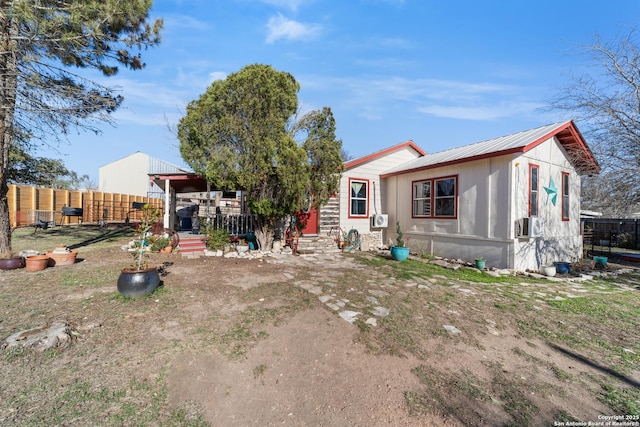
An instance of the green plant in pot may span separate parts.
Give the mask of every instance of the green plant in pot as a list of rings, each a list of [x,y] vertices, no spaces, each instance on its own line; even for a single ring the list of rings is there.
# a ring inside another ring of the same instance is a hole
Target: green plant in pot
[[[404,261],[408,258],[409,254],[409,248],[405,246],[407,245],[403,237],[403,233],[401,229],[399,221],[396,221],[396,231],[397,235],[396,240],[396,245],[390,248],[391,257],[395,260],[400,261]]]
[[[118,291],[123,295],[131,298],[135,298],[151,294],[160,283],[160,278],[156,267],[148,263],[148,255],[152,238],[151,229],[158,221],[161,214],[161,209],[145,204],[142,209],[142,217],[136,228],[133,249],[131,253],[133,260],[132,264],[122,269],[117,284]]]
[[[165,237],[159,237],[151,242],[150,250],[153,252],[161,252],[162,250],[166,248],[170,245],[170,241],[169,238]]]

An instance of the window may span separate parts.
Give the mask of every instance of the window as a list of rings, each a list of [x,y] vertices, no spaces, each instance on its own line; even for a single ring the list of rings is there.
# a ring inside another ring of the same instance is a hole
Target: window
[[[438,216],[454,217],[456,214],[456,178],[450,178],[435,180],[435,216],[440,217]]]
[[[563,172],[562,175],[562,221],[569,221],[570,204],[569,191],[569,173]]]
[[[429,181],[425,181],[413,182],[413,217],[427,217],[431,216],[431,187],[432,183],[429,179]]]
[[[529,164],[529,212],[528,216],[538,216],[539,182],[539,165]]]
[[[455,218],[457,214],[457,176],[413,182],[413,217],[450,217]]]
[[[368,217],[368,180],[350,180],[350,206],[349,217]]]

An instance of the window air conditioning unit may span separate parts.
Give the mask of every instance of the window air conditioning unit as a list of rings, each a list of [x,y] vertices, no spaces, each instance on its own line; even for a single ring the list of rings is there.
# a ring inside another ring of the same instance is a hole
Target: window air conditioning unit
[[[543,233],[542,227],[542,223],[538,217],[526,217],[524,218],[518,219],[516,226],[516,237],[542,237]]]
[[[388,226],[388,215],[386,214],[376,214],[372,216],[371,217],[371,227],[374,228],[387,228]]]

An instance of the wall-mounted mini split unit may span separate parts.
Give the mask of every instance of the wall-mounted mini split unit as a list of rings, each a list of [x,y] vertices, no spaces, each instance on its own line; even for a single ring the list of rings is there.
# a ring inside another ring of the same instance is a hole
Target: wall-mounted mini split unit
[[[372,216],[371,217],[371,227],[374,228],[387,228],[388,226],[388,215],[386,214],[376,214]]]
[[[543,235],[542,224],[541,220],[537,217],[531,217],[519,218],[516,224],[516,237],[542,237]]]

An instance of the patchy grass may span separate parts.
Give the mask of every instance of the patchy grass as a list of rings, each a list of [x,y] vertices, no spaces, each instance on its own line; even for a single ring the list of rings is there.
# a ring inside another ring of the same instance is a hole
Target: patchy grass
[[[540,340],[566,357],[603,373],[593,385],[594,397],[607,404],[613,413],[639,415],[638,383],[627,375],[640,366],[640,339],[635,331],[640,330],[640,296],[632,289],[640,276],[637,270],[575,284],[559,283],[519,276],[509,276],[496,279],[473,268],[449,270],[421,261],[393,262],[381,257],[361,256],[358,261],[384,272],[387,277],[426,284],[428,298],[421,292],[403,290],[384,300],[392,314],[380,322],[379,329],[370,330],[361,328],[359,338],[371,351],[398,355],[411,354],[425,361],[434,360],[441,347],[432,348],[432,342],[452,338],[441,325],[456,323],[456,313],[463,312],[468,327],[482,326],[487,317],[494,318],[497,331],[507,325],[514,325],[519,336],[526,339],[536,354],[540,354],[539,346],[531,343],[531,339]],[[494,364],[490,364],[491,380],[482,379],[470,372],[442,372],[430,365],[424,365],[413,371],[425,386],[425,394],[413,391],[404,395],[412,412],[438,412],[449,418],[455,418],[467,425],[485,425],[483,420],[493,412],[492,405],[499,404],[511,418],[496,423],[507,425],[525,425],[541,421],[577,421],[581,419],[557,407],[550,416],[543,416],[536,400],[530,397],[536,394],[568,395],[561,387],[584,387],[585,378],[567,371],[554,362],[532,354],[517,346],[512,349],[512,354],[538,376],[554,378],[558,383],[524,381]],[[482,340],[462,335],[455,339],[483,350]],[[470,288],[473,292],[461,294],[461,287]],[[466,401],[477,402],[469,408]]]
[[[129,262],[129,256],[118,248],[132,235],[128,229],[106,230],[88,227],[58,227],[33,234],[31,229],[14,231],[14,249],[48,250],[60,244],[78,245],[81,261],[74,266],[50,268],[34,274],[24,271],[0,272],[0,337],[63,317],[78,331],[71,348],[41,353],[15,349],[0,351],[0,424],[27,425],[136,425],[207,426],[201,405],[193,402],[170,404],[167,375],[174,363],[186,354],[218,353],[233,361],[242,359],[256,344],[270,339],[268,331],[307,309],[322,307],[317,295],[300,288],[300,282],[317,285],[348,308],[365,314],[353,324],[354,341],[365,346],[372,355],[403,357],[416,362],[412,374],[419,385],[403,394],[411,414],[435,414],[468,425],[547,425],[557,421],[584,421],[571,402],[575,389],[585,390],[581,397],[607,414],[640,415],[637,370],[640,363],[640,299],[636,285],[640,279],[638,270],[577,284],[518,276],[493,277],[474,268],[445,269],[426,259],[399,263],[378,255],[353,253],[343,256],[354,260],[353,267],[329,274],[323,266],[295,267],[258,265],[236,260],[188,260],[156,257],[158,265],[167,259],[165,285],[146,298],[131,299],[120,296],[114,286],[121,267]],[[288,269],[296,279],[255,283],[268,267],[278,273]],[[374,305],[389,308],[389,316],[376,318],[377,327],[365,321]],[[269,362],[252,365],[254,379],[267,377],[272,373]],[[252,285],[244,287],[218,283],[221,276],[233,276]],[[462,333],[452,335],[443,326],[456,325]]]

